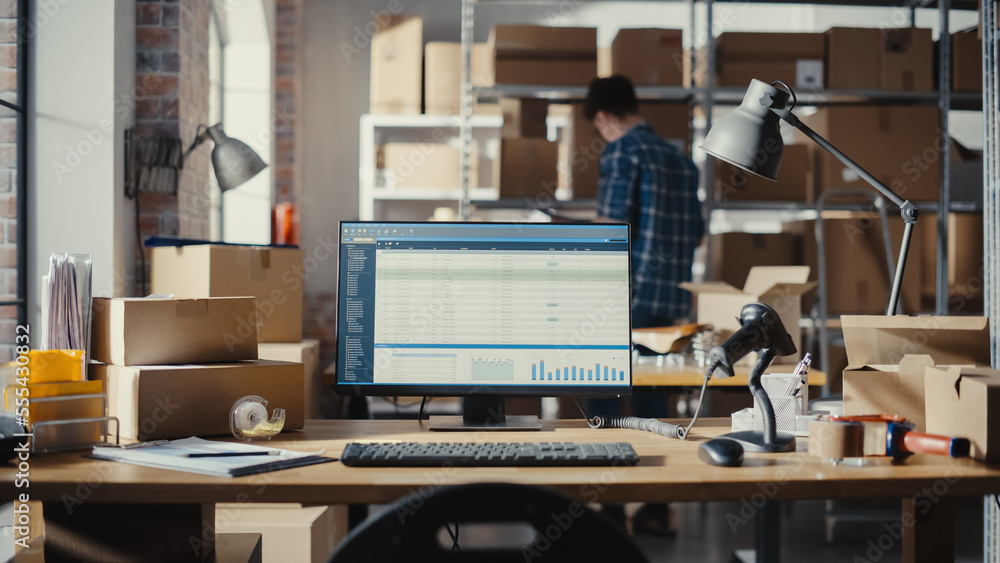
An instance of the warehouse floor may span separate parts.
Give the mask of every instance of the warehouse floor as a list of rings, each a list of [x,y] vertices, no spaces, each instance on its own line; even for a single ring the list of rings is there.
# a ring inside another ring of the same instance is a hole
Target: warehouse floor
[[[884,519],[840,524],[836,528],[834,543],[828,545],[825,540],[825,501],[798,501],[784,506],[781,533],[781,560],[789,562],[808,561],[812,563],[872,562],[891,563],[901,561],[901,545],[886,530],[894,521]],[[753,550],[756,529],[752,519],[744,525],[740,516],[742,507],[739,503],[676,503],[673,507],[677,533],[672,539],[639,534],[634,540],[653,562],[729,563],[735,550]],[[982,502],[980,498],[960,499],[956,506],[956,563],[982,562]],[[898,506],[895,501],[872,501],[868,507],[871,514],[884,513],[887,507]]]

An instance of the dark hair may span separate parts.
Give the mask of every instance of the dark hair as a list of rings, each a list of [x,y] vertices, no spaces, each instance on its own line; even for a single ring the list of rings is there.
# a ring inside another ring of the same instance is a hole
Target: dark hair
[[[584,116],[589,120],[593,120],[598,111],[604,111],[619,118],[638,113],[638,102],[632,82],[627,77],[620,75],[615,75],[607,78],[596,78],[590,83],[583,110]]]

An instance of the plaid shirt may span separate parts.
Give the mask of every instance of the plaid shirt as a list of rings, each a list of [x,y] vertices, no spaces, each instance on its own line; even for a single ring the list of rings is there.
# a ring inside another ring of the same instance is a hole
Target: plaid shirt
[[[598,213],[601,217],[630,223],[632,240],[631,249],[632,309],[649,315],[677,320],[688,317],[690,308],[690,293],[677,287],[679,283],[691,280],[694,249],[705,232],[705,223],[697,194],[698,171],[693,161],[674,145],[659,138],[649,124],[641,123],[631,128],[625,135],[607,145],[600,158],[600,180],[598,194]]]

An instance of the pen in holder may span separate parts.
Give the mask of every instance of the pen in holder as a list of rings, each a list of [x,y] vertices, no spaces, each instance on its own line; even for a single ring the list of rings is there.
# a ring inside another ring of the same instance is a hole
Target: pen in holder
[[[251,395],[239,399],[233,406],[231,410],[230,425],[231,432],[236,438],[248,441],[256,439],[268,439],[281,432],[285,419],[285,410],[278,408],[274,409],[271,418],[267,419],[266,400],[259,396]]]

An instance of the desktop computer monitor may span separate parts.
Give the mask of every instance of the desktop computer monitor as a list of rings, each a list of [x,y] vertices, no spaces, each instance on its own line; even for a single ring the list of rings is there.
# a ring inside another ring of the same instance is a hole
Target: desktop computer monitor
[[[504,396],[616,396],[631,393],[630,321],[630,242],[628,225],[612,223],[572,224],[537,223],[341,222],[340,227],[338,298],[338,362],[336,390],[345,395],[465,396],[462,427],[513,427],[513,417],[504,417]],[[537,421],[519,421],[537,427]]]

